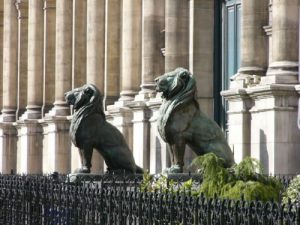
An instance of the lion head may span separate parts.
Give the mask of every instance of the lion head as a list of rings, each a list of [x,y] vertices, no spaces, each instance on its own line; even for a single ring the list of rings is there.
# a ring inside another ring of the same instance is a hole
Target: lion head
[[[86,84],[81,87],[77,88],[65,93],[65,99],[68,104],[73,106],[74,111],[75,111],[71,122],[70,133],[72,140],[76,146],[75,136],[77,130],[83,118],[84,118],[92,114],[96,113],[100,114],[103,118],[105,121],[105,116],[103,108],[102,99],[101,93],[100,92],[95,85],[90,84]]]
[[[158,130],[164,140],[165,140],[165,133],[164,129],[172,112],[179,106],[191,101],[195,101],[194,102],[197,108],[199,106],[196,100],[196,84],[195,80],[192,74],[186,69],[182,68],[178,68],[173,71],[164,74],[160,76],[155,79],[156,83],[156,92],[162,92],[162,97],[164,100],[160,108],[160,111],[158,119]]]

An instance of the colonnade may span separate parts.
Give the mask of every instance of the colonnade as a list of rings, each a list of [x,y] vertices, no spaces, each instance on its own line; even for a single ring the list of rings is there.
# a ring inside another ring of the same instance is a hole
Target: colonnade
[[[168,165],[166,145],[157,136],[155,119],[161,100],[155,93],[153,80],[157,76],[180,66],[190,68],[198,79],[212,80],[213,63],[204,70],[200,67],[191,67],[191,63],[198,60],[201,49],[208,53],[201,59],[204,63],[213,58],[213,45],[196,45],[203,42],[203,36],[198,37],[191,35],[195,31],[201,31],[205,38],[213,39],[213,25],[209,28],[194,18],[200,14],[213,24],[214,4],[211,0],[192,0],[188,1],[176,0],[62,0],[1,0],[0,5],[0,48],[3,40],[3,51],[0,51],[0,69],[4,70],[0,78],[3,84],[0,89],[0,106],[1,110],[0,123],[0,172],[8,173],[12,170],[22,173],[45,173],[55,171],[66,173],[79,165],[78,155],[71,143],[68,133],[71,111],[64,99],[64,93],[86,83],[93,83],[101,90],[107,110],[107,119],[122,131],[139,165],[156,172]],[[205,94],[200,94],[199,101],[204,103],[204,110],[212,116],[213,94],[212,83],[211,88],[207,89]],[[98,154],[93,161],[93,171],[106,170],[101,158]]]
[[[299,14],[299,0],[242,0],[242,10],[241,67],[232,80],[230,90],[221,93],[229,102],[228,120],[229,134],[228,140],[234,150],[235,160],[238,162],[248,155],[262,161],[266,173],[279,174],[294,174],[300,172],[299,164],[300,156],[299,152],[300,142],[300,135],[297,126],[297,116],[299,84],[298,78]]]

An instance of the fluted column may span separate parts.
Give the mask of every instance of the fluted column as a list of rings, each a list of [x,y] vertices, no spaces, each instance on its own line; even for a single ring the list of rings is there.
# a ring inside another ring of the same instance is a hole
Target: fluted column
[[[129,101],[134,99],[134,95],[138,93],[141,81],[141,37],[142,25],[141,21],[142,17],[142,0],[123,0],[122,9],[122,54],[121,77],[121,101]]]
[[[64,97],[64,93],[71,89],[72,69],[72,12],[73,0],[65,0],[63,1],[56,1],[56,38],[55,61],[55,98],[54,107],[49,114],[56,116],[64,116],[69,115],[70,112],[69,107],[66,103]]]
[[[43,21],[44,17],[43,4],[43,0],[29,0],[28,3],[28,64],[28,70],[27,89],[28,91],[26,111],[15,124],[18,130],[18,149],[17,172],[22,173],[42,173],[42,128],[38,122],[41,117],[43,101],[43,27]]]
[[[272,13],[272,61],[269,67],[267,74],[268,76],[264,82],[268,84],[271,83],[298,83],[298,50],[299,36],[298,32],[299,28],[299,0],[273,0]]]
[[[27,91],[28,69],[28,0],[17,0],[15,4],[18,12],[18,62],[17,66],[18,74],[18,82],[17,103],[17,118],[23,114],[25,112],[27,103]]]
[[[120,36],[121,30],[120,32],[121,24],[121,0],[106,0],[105,21],[106,21],[105,26],[105,76],[104,99],[104,106],[112,105],[118,98],[120,91],[120,46],[121,40]]]
[[[3,29],[3,104],[0,127],[0,173],[9,173],[11,169],[16,170],[16,130],[12,123],[16,119],[17,101],[17,54],[18,50],[16,46],[18,46],[18,30],[17,11],[15,6],[15,2],[10,0],[4,0]]]
[[[57,171],[62,173],[66,173],[70,172],[71,166],[71,143],[69,135],[69,127],[70,123],[66,116],[70,114],[70,110],[64,99],[64,93],[71,90],[72,82],[72,22],[73,0],[62,0],[64,1],[56,0],[56,28],[55,51],[55,98],[54,107],[45,117],[41,122],[44,130],[44,145],[45,143],[43,158],[44,165],[43,166],[43,172],[50,172]]]
[[[73,3],[73,49],[72,54],[73,52],[72,73],[72,88],[81,86],[86,83],[86,65],[87,61],[86,59],[87,35],[87,0],[74,0]]]
[[[0,3],[0,49],[2,49],[0,52],[0,85],[0,109],[2,109],[3,104],[3,84],[2,86],[3,80],[3,48],[3,25],[4,9],[4,5],[2,0]]]
[[[37,119],[41,118],[41,110],[43,103],[43,33],[43,25],[44,25],[43,21],[44,17],[43,12],[43,0],[29,0],[29,7],[28,30],[28,80],[27,84],[28,90],[27,105],[25,114],[21,117],[24,119]]]
[[[87,83],[91,83],[96,85],[99,89],[103,96],[104,90],[104,67],[105,37],[105,0],[87,0]]]
[[[165,12],[165,1],[149,0],[143,0],[143,34],[142,38],[143,43],[142,68],[142,76],[141,93],[150,93],[154,91],[155,85],[154,81],[155,77],[164,73],[164,58],[161,52],[161,49],[164,45],[163,41],[161,37],[161,33],[164,28],[165,22],[164,12]]]
[[[4,18],[3,49],[3,99],[2,120],[6,122],[10,122],[15,121],[16,117],[17,103],[17,97],[18,83],[17,85],[18,77],[17,71],[18,47],[18,14],[15,6],[14,1],[8,0],[4,0]]]
[[[263,31],[263,26],[266,26],[268,23],[268,6],[269,0],[244,0],[241,5],[242,7],[242,22],[241,55],[241,68],[239,68],[239,73],[253,75],[265,75],[268,63],[268,50],[267,35]]]
[[[175,69],[175,68],[180,67],[188,68],[188,59],[189,49],[188,40],[189,34],[188,36],[189,31],[188,16],[188,1],[176,0],[166,0],[165,19],[165,71],[168,72]]]
[[[43,45],[44,53],[44,65],[43,72],[44,82],[43,87],[44,85],[43,92],[43,106],[42,110],[43,117],[51,109],[55,100],[55,94],[54,96],[55,90],[55,54],[56,22],[56,0],[44,0],[44,47]]]

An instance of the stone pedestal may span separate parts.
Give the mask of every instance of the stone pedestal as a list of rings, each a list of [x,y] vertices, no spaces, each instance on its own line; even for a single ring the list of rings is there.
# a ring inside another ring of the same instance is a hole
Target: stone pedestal
[[[155,98],[151,98],[147,103],[148,108],[151,110],[152,117],[149,119],[150,131],[150,174],[154,174],[159,173],[163,171],[168,167],[170,166],[170,161],[169,154],[167,149],[167,145],[161,138],[158,132],[157,127],[157,123],[158,111],[160,107],[162,99],[158,96]]]
[[[299,152],[300,146],[300,133],[297,127],[297,118],[298,94],[295,90],[294,85],[271,84],[273,85],[269,85],[259,86],[247,89],[247,93],[254,100],[254,105],[251,109],[251,157],[257,158],[262,163],[266,173],[277,174],[296,174],[300,172],[300,165],[299,167],[300,156]]]
[[[149,152],[150,145],[150,141],[149,137],[150,131],[149,120],[151,111],[148,109],[144,101],[134,101],[133,103],[128,106],[132,109],[133,113],[133,121],[132,119],[133,127],[133,155],[137,165],[141,167],[146,170],[149,170],[150,158],[150,150]]]
[[[133,123],[132,125],[133,114],[132,110],[128,107],[129,102],[119,101],[113,105],[108,107],[107,111],[113,118],[114,119],[110,122],[118,128],[125,138],[126,141],[128,145],[131,150],[133,149]]]
[[[17,164],[17,173],[31,173],[36,174],[42,173],[42,169],[43,141],[42,128],[40,124],[39,124],[37,120],[21,120],[13,124],[16,126],[18,133],[18,141]]]
[[[245,158],[245,157],[250,156],[251,146],[251,139],[250,135],[251,129],[251,116],[249,110],[252,106],[252,102],[245,90],[247,89],[241,88],[239,89],[233,89],[221,92],[221,95],[227,100],[229,105],[229,109],[227,113],[228,117],[228,131],[229,129],[228,138],[228,143],[232,150],[234,154],[234,159],[237,164]]]
[[[44,119],[40,121],[43,127],[44,135],[43,161],[43,172],[48,173],[56,171],[60,173],[67,173],[71,172],[71,141],[69,135],[69,128],[70,124],[69,120],[65,117],[54,117],[49,116],[44,118]]]
[[[0,123],[0,173],[5,174],[7,174],[11,172],[11,170],[16,171],[17,165],[17,131],[15,127],[14,127],[12,123],[2,123],[4,122]]]

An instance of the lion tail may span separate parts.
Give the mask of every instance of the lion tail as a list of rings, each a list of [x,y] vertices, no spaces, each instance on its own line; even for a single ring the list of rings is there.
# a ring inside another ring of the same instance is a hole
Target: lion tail
[[[140,167],[136,165],[136,173],[139,174],[143,174],[144,172],[144,170]]]

